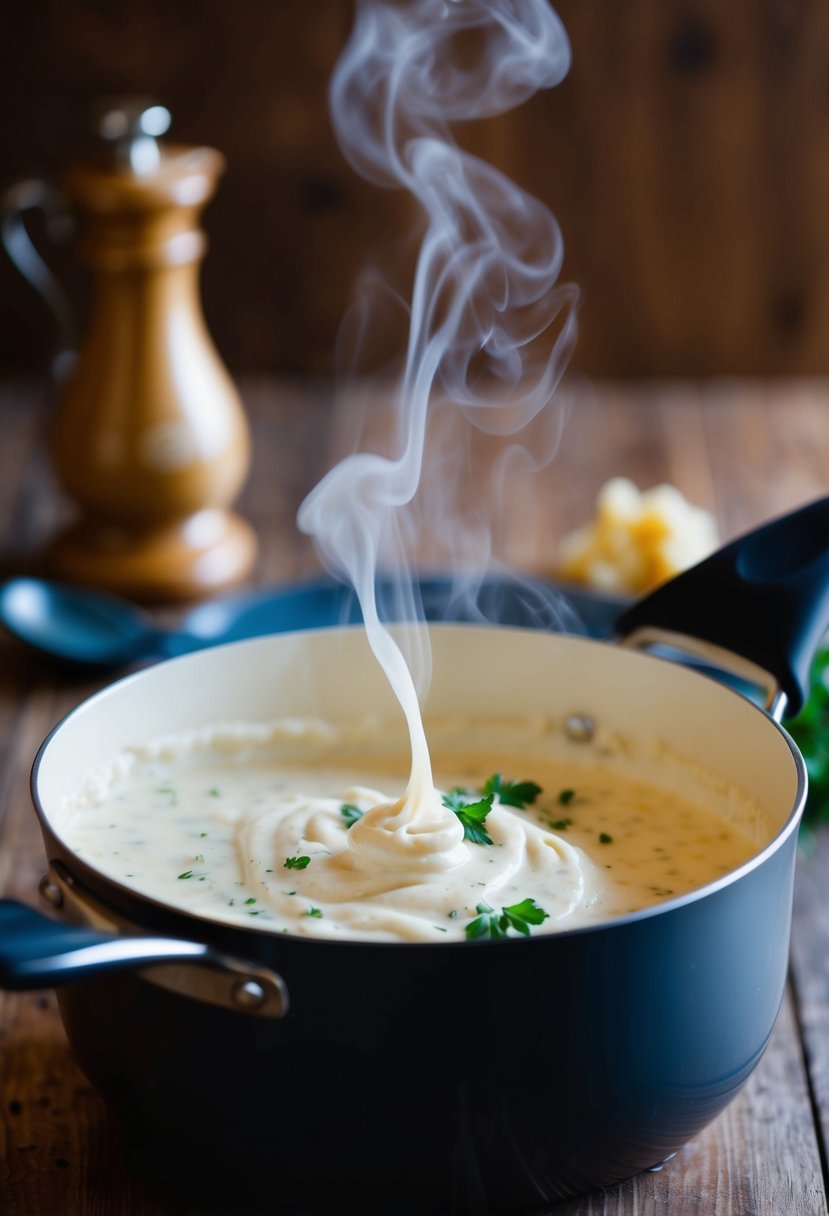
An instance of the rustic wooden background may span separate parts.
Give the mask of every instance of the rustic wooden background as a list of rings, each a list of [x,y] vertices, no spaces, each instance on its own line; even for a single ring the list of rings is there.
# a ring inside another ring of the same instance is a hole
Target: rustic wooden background
[[[565,84],[510,115],[465,131],[463,140],[553,207],[565,232],[567,277],[580,282],[584,295],[577,365],[592,375],[816,374],[829,370],[829,2],[816,0],[560,0],[558,8],[572,39],[575,66]],[[0,63],[0,170],[7,182],[31,172],[57,173],[85,151],[88,111],[103,96],[140,90],[171,106],[178,141],[211,143],[227,153],[230,169],[206,218],[212,245],[202,280],[207,318],[231,369],[323,374],[330,370],[336,330],[357,269],[368,252],[406,230],[406,199],[361,183],[342,161],[328,126],[325,85],[353,18],[347,0],[15,0],[4,8]],[[36,367],[44,361],[50,334],[36,303],[5,263],[0,265],[0,370]],[[57,258],[81,303],[88,288],[65,250]]]
[[[721,382],[703,385],[652,382],[648,385],[601,386],[576,395],[557,463],[536,477],[519,478],[503,507],[503,552],[519,569],[547,574],[561,532],[585,519],[597,486],[620,471],[647,487],[667,479],[715,513],[724,539],[829,491],[829,381]],[[781,1016],[767,1053],[739,1097],[664,1170],[554,1208],[555,1216],[827,1216],[829,1117],[829,828],[824,828],[798,866],[790,978]],[[238,1194],[223,1202],[219,1187],[211,1204],[199,1195],[205,1180],[215,1183],[214,1163],[206,1159],[200,1177],[179,1179],[179,1196],[132,1167],[116,1122],[71,1058],[52,994],[0,994],[0,1214],[19,1216],[257,1216]],[[240,505],[261,536],[260,582],[266,585],[314,577],[318,570],[309,541],[293,525],[297,505],[340,450],[340,435],[329,424],[331,397],[322,387],[257,376],[240,381],[254,436],[254,468]],[[0,893],[34,903],[45,859],[28,793],[28,771],[40,741],[69,708],[94,691],[105,677],[56,668],[0,633]],[[62,515],[41,439],[48,411],[41,391],[0,382],[0,551],[15,563],[34,553],[53,532]]]

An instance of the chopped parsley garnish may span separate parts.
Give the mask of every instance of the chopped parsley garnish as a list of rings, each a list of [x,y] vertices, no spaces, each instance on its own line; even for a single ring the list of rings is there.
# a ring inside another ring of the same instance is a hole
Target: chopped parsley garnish
[[[204,863],[205,859],[204,854],[199,854],[194,857],[194,861],[201,863]]]
[[[453,811],[463,826],[465,839],[480,845],[492,845],[493,841],[485,829],[485,821],[492,808],[494,794],[489,794],[480,800],[475,802],[458,805],[458,796],[463,791],[453,790],[443,798],[443,804]]]
[[[247,905],[251,905],[257,902],[255,897],[250,897],[245,900],[245,904]]]
[[[550,821],[550,827],[556,831],[564,831],[572,824],[572,820],[565,818],[564,819],[554,820]]]
[[[599,835],[599,842],[603,844],[607,844],[612,843],[613,837],[605,832],[601,832]]]
[[[316,918],[322,918],[323,916],[322,910],[316,907],[311,907],[306,911],[305,915],[309,917]]]
[[[469,795],[468,791],[460,787],[454,787],[447,792],[443,797],[442,802],[445,807],[454,811],[461,810],[469,801]]]
[[[575,790],[569,788],[560,790],[557,801],[560,805],[567,806],[572,801],[575,796]]]
[[[310,862],[311,858],[308,856],[302,855],[304,856],[287,857],[283,864],[283,868],[302,870],[306,868]]]
[[[192,878],[193,874],[193,870],[188,870],[178,875],[178,880],[184,880]]]
[[[524,936],[529,936],[531,926],[540,924],[550,916],[530,897],[516,904],[502,907],[500,913],[485,903],[478,904],[476,910],[480,915],[468,924],[465,931],[467,940],[486,938],[497,940],[506,938],[511,929]]]
[[[443,805],[455,812],[464,827],[464,838],[478,844],[492,845],[493,841],[484,828],[486,817],[492,809],[493,801],[497,797],[500,804],[521,809],[534,802],[543,789],[532,781],[518,782],[504,779],[497,773],[486,780],[480,792],[483,796],[479,801],[468,802],[469,792],[460,787],[455,787],[443,796]]]
[[[522,809],[528,804],[533,804],[542,791],[541,787],[535,783],[530,781],[517,782],[503,779],[500,773],[496,773],[486,780],[482,790],[485,795],[491,794],[497,796],[500,804]]]
[[[340,808],[340,813],[344,821],[346,829],[349,829],[362,817],[363,813],[359,808],[352,804],[348,803],[343,803]]]
[[[210,797],[216,798],[221,797],[221,792],[219,788],[213,787],[208,792]]]

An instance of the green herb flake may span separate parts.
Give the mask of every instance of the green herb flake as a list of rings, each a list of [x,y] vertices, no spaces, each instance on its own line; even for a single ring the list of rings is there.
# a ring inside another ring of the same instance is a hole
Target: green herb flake
[[[323,918],[323,913],[319,908],[315,907],[310,907],[305,913],[306,916],[314,918]]]
[[[345,824],[346,830],[350,829],[363,815],[362,811],[354,805],[349,803],[343,803],[340,807],[340,813]]]
[[[204,854],[199,854],[194,857],[194,861],[198,863],[204,863],[205,859]]]
[[[213,786],[208,792],[210,797],[217,798],[221,797],[221,790]]]
[[[467,940],[475,940],[485,938],[500,940],[506,938],[511,929],[524,936],[530,936],[531,926],[539,925],[550,916],[532,899],[528,898],[519,903],[502,907],[500,913],[485,903],[477,904],[476,911],[480,914],[468,924],[465,932]]]
[[[543,789],[534,782],[530,781],[517,782],[503,779],[500,773],[496,773],[486,780],[481,791],[486,795],[492,794],[498,798],[499,802],[503,805],[524,809],[526,805],[534,803]]]
[[[565,806],[569,805],[575,797],[575,790],[569,788],[561,790],[557,796],[557,800],[560,805]]]
[[[442,798],[442,802],[444,806],[456,812],[462,809],[466,805],[470,804],[469,792],[461,787],[454,787],[447,792]]]
[[[304,856],[287,857],[283,864],[283,868],[301,870],[305,869],[310,864],[311,857],[302,855]]]
[[[492,809],[494,795],[490,793],[480,800],[457,807],[447,800],[453,797],[455,791],[450,791],[450,794],[444,797],[443,801],[446,806],[453,811],[463,826],[464,832],[464,839],[479,845],[492,845],[493,841],[485,829],[486,818]]]
[[[256,903],[257,902],[255,897],[250,897],[245,900],[245,904],[247,905],[251,905]]]
[[[607,844],[612,843],[613,837],[604,831],[599,834],[599,842],[603,844]]]
[[[550,826],[552,830],[559,831],[564,831],[572,824],[572,820],[565,818],[550,821]]]
[[[193,870],[188,870],[178,875],[178,880],[185,880],[189,879],[193,877]]]
[[[448,918],[452,919],[456,919],[458,915],[457,909],[451,909],[448,914]]]
[[[536,926],[542,924],[544,920],[549,918],[549,914],[536,904],[533,899],[527,898],[517,904],[501,908],[510,926],[523,935],[528,936],[530,932],[530,926]]]

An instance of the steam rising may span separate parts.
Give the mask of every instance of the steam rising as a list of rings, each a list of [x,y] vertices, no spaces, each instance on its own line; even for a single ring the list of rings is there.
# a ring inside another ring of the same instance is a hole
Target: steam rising
[[[355,170],[379,186],[404,188],[417,200],[426,222],[412,287],[405,361],[396,392],[397,454],[391,457],[363,451],[350,455],[328,473],[301,505],[297,523],[312,536],[327,567],[356,588],[372,648],[406,711],[412,736],[413,764],[432,780],[409,667],[379,617],[375,586],[378,562],[404,572],[411,518],[405,513],[421,482],[428,421],[448,404],[477,429],[498,436],[520,436],[554,396],[576,336],[576,288],[557,283],[564,252],[560,232],[552,213],[491,166],[459,148],[448,124],[501,114],[566,76],[571,53],[564,28],[545,0],[412,0],[404,5],[361,0],[352,35],[336,67],[330,89],[330,111],[341,148]],[[408,656],[423,683],[429,655]],[[410,609],[416,599],[408,580]]]

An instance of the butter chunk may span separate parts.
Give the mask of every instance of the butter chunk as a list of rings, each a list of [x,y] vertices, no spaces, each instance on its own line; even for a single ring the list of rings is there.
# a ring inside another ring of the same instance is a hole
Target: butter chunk
[[[709,555],[719,544],[716,523],[711,513],[689,503],[675,486],[664,484],[642,492],[628,478],[615,478],[606,483],[598,495],[594,520],[567,535],[561,543],[556,573],[560,578],[612,593],[640,594],[649,590]]]

